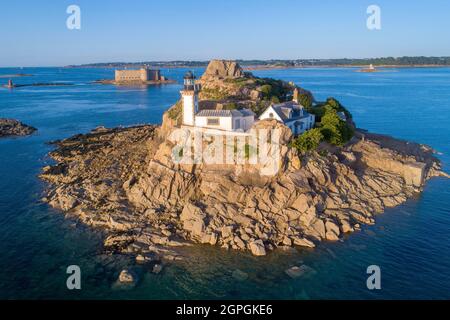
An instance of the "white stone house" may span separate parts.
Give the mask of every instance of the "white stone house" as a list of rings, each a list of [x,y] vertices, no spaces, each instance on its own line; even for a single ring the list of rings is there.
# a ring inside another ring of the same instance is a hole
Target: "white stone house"
[[[182,100],[183,125],[204,128],[208,128],[229,131],[246,131],[251,128],[255,120],[255,114],[250,109],[232,110],[203,110],[199,111],[198,104],[198,95],[199,87],[195,83],[195,76],[189,71],[184,78],[184,87],[181,92]]]
[[[240,110],[203,110],[199,112],[195,115],[195,126],[197,127],[214,128],[229,131],[235,131],[239,130],[246,131],[250,129],[254,122],[255,114],[251,110],[247,109]]]
[[[292,101],[276,104],[271,105],[263,112],[259,118],[259,120],[270,119],[275,119],[281,122],[285,125],[290,128],[294,135],[300,134],[308,130],[313,128],[315,124],[315,115],[309,113],[304,110],[304,107],[294,100]]]

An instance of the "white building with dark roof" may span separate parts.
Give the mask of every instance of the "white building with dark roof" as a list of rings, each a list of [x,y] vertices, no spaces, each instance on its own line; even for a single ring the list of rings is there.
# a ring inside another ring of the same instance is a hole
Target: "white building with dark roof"
[[[298,101],[298,91],[299,90],[295,89],[294,94],[293,101],[276,104],[271,105],[263,112],[259,118],[259,120],[270,119],[275,119],[281,122],[285,125],[290,128],[294,135],[300,134],[308,130],[313,128],[315,124],[315,115],[308,113],[305,109]]]
[[[184,89],[181,91],[183,107],[183,125],[204,128],[208,128],[229,131],[246,131],[251,128],[255,120],[255,115],[252,110],[248,109],[232,110],[199,110],[198,105],[198,95],[199,87],[195,83],[195,76],[189,71],[184,78]]]
[[[214,128],[229,131],[235,131],[239,130],[246,131],[250,129],[254,122],[255,114],[251,110],[247,109],[243,109],[241,110],[203,110],[199,112],[195,115],[195,126],[200,127],[210,128]]]

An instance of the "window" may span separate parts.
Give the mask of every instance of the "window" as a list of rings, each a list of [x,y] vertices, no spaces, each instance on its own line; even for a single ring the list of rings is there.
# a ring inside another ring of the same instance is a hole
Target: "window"
[[[235,129],[239,129],[240,127],[240,119],[236,119],[235,122]]]
[[[219,118],[207,118],[207,125],[219,125]]]
[[[270,114],[269,112],[269,117],[272,118],[274,118],[274,114],[271,112]]]

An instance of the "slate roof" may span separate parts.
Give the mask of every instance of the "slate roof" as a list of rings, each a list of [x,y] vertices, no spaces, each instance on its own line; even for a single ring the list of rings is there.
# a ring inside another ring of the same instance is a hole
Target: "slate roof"
[[[196,115],[198,117],[239,117],[254,116],[254,112],[249,109],[242,109],[240,110],[203,110],[199,111]]]
[[[309,117],[309,113],[305,112],[303,106],[293,101],[288,101],[290,102],[286,102],[272,105],[273,109],[282,120],[284,122],[289,122],[298,119]],[[289,117],[290,112],[291,113],[291,117]]]

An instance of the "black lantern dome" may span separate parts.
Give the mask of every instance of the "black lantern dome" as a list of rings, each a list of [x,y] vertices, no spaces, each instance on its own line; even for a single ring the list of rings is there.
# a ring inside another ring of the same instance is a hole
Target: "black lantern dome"
[[[192,91],[196,91],[195,81],[195,77],[192,71],[189,71],[185,74],[184,79],[184,90]]]
[[[193,71],[188,71],[187,73],[186,71],[186,75],[185,73],[184,79],[195,79],[195,77],[193,73],[191,72]]]

